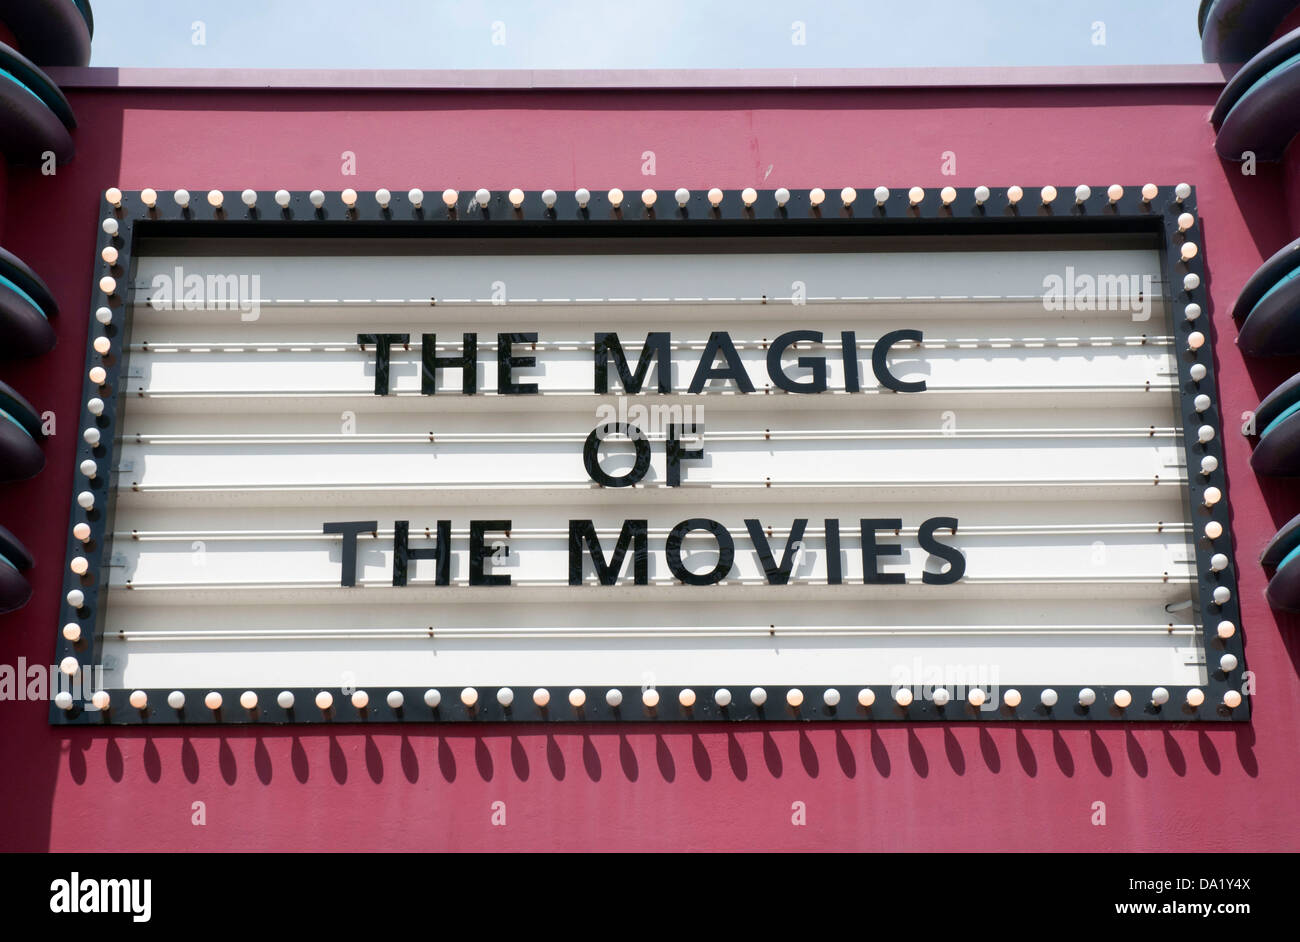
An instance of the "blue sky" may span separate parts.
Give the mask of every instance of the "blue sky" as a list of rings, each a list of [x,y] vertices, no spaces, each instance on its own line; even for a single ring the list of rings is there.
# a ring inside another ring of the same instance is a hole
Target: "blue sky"
[[[192,0],[92,0],[96,25],[91,65],[149,67],[556,69],[963,66],[1188,63],[1201,61],[1196,23],[1198,0],[568,0]]]

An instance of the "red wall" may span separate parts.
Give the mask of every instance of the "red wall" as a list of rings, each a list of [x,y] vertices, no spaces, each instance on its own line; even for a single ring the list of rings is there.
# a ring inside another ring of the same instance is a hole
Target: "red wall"
[[[1249,444],[1231,426],[1297,364],[1242,363],[1229,313],[1236,292],[1261,261],[1291,238],[1280,167],[1247,177],[1215,158],[1207,116],[1218,90],[1210,86],[1093,88],[682,92],[244,92],[68,90],[79,119],[77,159],[52,177],[11,169],[4,243],[48,277],[62,308],[58,349],[38,360],[4,366],[6,378],[60,421],[45,471],[32,481],[0,488],[0,517],[36,554],[35,597],[23,612],[0,618],[0,661],[50,660],[55,636],[97,221],[107,186],[271,191],[276,188],[507,189],[773,187],[1041,185],[1196,183],[1204,229],[1248,665],[1259,677],[1251,724],[1145,725],[682,725],[651,727],[401,727],[128,731],[50,728],[44,703],[0,702],[0,847],[8,849],[580,849],[1297,850],[1300,697],[1296,618],[1280,623],[1264,602],[1259,551],[1278,526],[1300,510],[1296,489],[1258,482],[1248,466]],[[339,175],[344,150],[357,153],[357,176]],[[506,827],[489,823],[494,801],[507,803]],[[956,152],[958,175],[940,174],[943,152]],[[641,176],[645,150],[656,152],[657,176]],[[195,800],[206,803],[206,826],[190,823]],[[807,826],[791,824],[796,800],[807,806]],[[1106,825],[1091,823],[1097,801],[1106,803]]]

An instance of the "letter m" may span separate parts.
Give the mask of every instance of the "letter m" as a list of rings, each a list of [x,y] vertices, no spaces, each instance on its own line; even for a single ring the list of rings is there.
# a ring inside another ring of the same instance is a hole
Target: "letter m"
[[[630,544],[633,548],[633,566],[634,584],[639,585],[648,585],[648,520],[625,520],[623,524],[611,561],[606,562],[593,521],[588,519],[569,521],[569,585],[574,586],[583,585],[583,554],[584,544],[589,553],[600,584],[608,586],[615,585]]]
[[[239,285],[238,276],[231,274],[226,275],[208,275],[207,280],[207,296],[210,309],[221,310],[227,309],[232,306],[237,306],[239,301]]]
[[[649,332],[640,355],[635,373],[631,372],[617,333],[596,332],[595,337],[594,353],[595,359],[595,394],[605,394],[609,393],[608,372],[609,359],[613,358],[620,380],[626,393],[631,394],[639,393],[647,377],[651,360],[657,360],[658,393],[671,393],[670,333],[664,332]]]

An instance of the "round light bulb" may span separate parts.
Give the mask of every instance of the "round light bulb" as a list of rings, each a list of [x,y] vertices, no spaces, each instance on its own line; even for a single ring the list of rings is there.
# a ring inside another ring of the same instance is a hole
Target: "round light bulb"
[[[1184,277],[1183,282],[1184,290],[1189,292],[1195,290],[1200,284],[1200,278],[1198,274],[1194,272],[1189,272]]]
[[[66,691],[60,691],[55,694],[54,701],[55,705],[60,709],[65,711],[70,710],[73,704],[73,698],[70,692]]]
[[[1208,507],[1218,503],[1222,496],[1222,492],[1219,488],[1211,486],[1206,488],[1203,495],[1204,504]]]
[[[79,625],[74,622],[71,622],[64,625],[62,629],[62,635],[67,641],[75,643],[81,639],[82,635],[82,630]]]
[[[1043,706],[1049,708],[1054,707],[1058,701],[1058,694],[1053,688],[1045,688],[1040,695],[1040,701]]]
[[[825,193],[823,189],[818,187],[810,189],[809,197],[810,205],[814,207],[817,207],[821,205],[825,198]]]
[[[1131,705],[1132,697],[1129,691],[1125,689],[1120,689],[1115,692],[1113,700],[1114,705],[1121,709],[1126,709]]]
[[[990,189],[986,186],[977,186],[974,192],[974,195],[977,205],[982,205],[987,202],[991,195]]]
[[[642,191],[641,198],[643,205],[648,209],[653,207],[657,200],[657,194],[655,190],[651,189],[646,189]]]
[[[1226,640],[1230,638],[1234,635],[1236,630],[1233,622],[1227,620],[1223,620],[1218,623],[1216,630],[1217,635],[1221,640]]]
[[[244,189],[241,194],[241,200],[250,209],[255,207],[257,200],[257,192],[251,189]]]
[[[912,703],[913,699],[912,691],[906,687],[899,687],[894,694],[894,699],[897,705],[901,707],[907,707]]]
[[[1230,590],[1225,586],[1218,586],[1213,590],[1212,597],[1215,604],[1222,606],[1231,600],[1232,594]]]
[[[692,709],[696,701],[696,693],[687,687],[679,692],[679,703],[682,708],[688,710]]]
[[[390,709],[399,710],[404,706],[404,695],[402,691],[398,690],[394,690],[387,693],[386,702]]]
[[[364,709],[368,706],[369,700],[368,692],[364,690],[355,690],[351,697],[351,702],[354,708],[360,710]]]
[[[580,208],[586,208],[590,199],[590,191],[584,188],[581,188],[575,191],[575,199]]]
[[[1175,194],[1176,200],[1180,203],[1187,199],[1191,194],[1191,188],[1189,184],[1185,183],[1178,183],[1175,188]]]
[[[1214,427],[1207,425],[1203,425],[1198,428],[1198,441],[1204,445],[1214,439],[1215,435]]]
[[[873,196],[878,206],[883,206],[888,200],[890,196],[890,191],[887,187],[881,186],[877,186],[873,192]]]
[[[1017,204],[1023,199],[1023,189],[1019,186],[1012,186],[1008,188],[1007,195],[1008,203],[1013,206]]]
[[[730,691],[724,687],[715,691],[714,696],[714,701],[717,706],[721,708],[728,708],[732,701],[732,696]]]
[[[558,195],[556,191],[552,189],[547,189],[542,192],[541,198],[544,205],[547,209],[553,209],[557,203]]]
[[[1202,310],[1200,304],[1192,303],[1186,306],[1184,312],[1186,320],[1193,321],[1200,317]]]
[[[96,353],[100,354],[101,356],[109,353],[111,349],[111,342],[108,337],[101,336],[95,339],[92,346]]]
[[[779,207],[785,207],[789,201],[791,196],[790,191],[786,188],[782,187],[777,189],[774,194],[775,199]]]
[[[1213,572],[1221,572],[1227,568],[1229,564],[1228,558],[1225,554],[1219,553],[1212,556],[1210,565]]]
[[[476,706],[478,699],[478,693],[476,689],[472,687],[464,687],[460,694],[460,701],[467,709],[471,709]]]
[[[1087,707],[1093,705],[1096,699],[1096,692],[1091,688],[1084,688],[1079,691],[1078,701],[1081,706]]]
[[[275,702],[279,705],[281,710],[292,710],[294,698],[292,690],[282,690],[275,696]]]
[[[382,188],[375,191],[375,198],[377,203],[381,209],[388,209],[391,201],[391,193],[388,189]]]
[[[945,707],[950,701],[950,693],[946,688],[940,687],[933,690],[931,696],[932,702],[938,707]]]
[[[1166,688],[1162,687],[1157,687],[1152,690],[1151,702],[1158,706],[1162,705],[1168,702],[1170,694]]]
[[[172,690],[167,697],[167,704],[174,710],[180,711],[184,707],[186,700],[185,694],[181,691],[177,690]]]
[[[76,539],[83,543],[89,541],[91,537],[91,527],[86,523],[82,522],[75,525],[73,530],[73,534]]]
[[[1225,674],[1230,673],[1236,669],[1238,665],[1238,660],[1232,653],[1226,653],[1220,658],[1219,665],[1220,668]]]
[[[967,700],[971,707],[980,707],[986,702],[987,696],[984,690],[978,687],[973,687],[968,692]]]
[[[826,706],[832,708],[836,707],[839,703],[841,698],[838,690],[834,688],[829,688],[823,692],[823,701]]]
[[[683,208],[688,204],[690,197],[690,191],[684,188],[680,188],[675,191],[674,197],[679,207]]]
[[[157,194],[155,189],[147,188],[141,191],[140,197],[142,202],[146,208],[152,209],[156,206],[157,198]]]
[[[357,200],[357,192],[353,189],[349,188],[343,190],[340,195],[341,199],[345,206],[351,209],[355,207]]]
[[[104,247],[101,253],[101,257],[104,262],[110,266],[115,264],[119,257],[118,249],[111,245]]]
[[[490,191],[484,188],[479,188],[475,194],[475,202],[482,208],[486,208],[490,201]]]
[[[651,710],[655,709],[659,704],[660,696],[657,690],[653,688],[648,688],[642,692],[642,702],[644,707]]]
[[[78,671],[80,667],[78,660],[74,657],[70,655],[63,658],[60,662],[59,668],[61,672],[67,676],[74,676]]]
[[[1075,195],[1076,204],[1081,204],[1087,201],[1091,196],[1091,190],[1089,186],[1085,185],[1076,186]]]
[[[103,276],[99,282],[99,288],[104,294],[109,296],[113,295],[116,289],[116,280],[111,276]]]
[[[110,308],[106,307],[101,307],[96,310],[95,316],[98,322],[105,325],[110,324],[112,320],[112,312]]]
[[[315,698],[315,704],[319,710],[324,711],[328,710],[332,707],[333,701],[333,695],[328,691],[319,691]]]
[[[1181,246],[1180,255],[1183,261],[1189,261],[1197,255],[1198,251],[1198,246],[1192,242],[1186,242]]]
[[[619,209],[624,201],[624,194],[622,190],[618,188],[613,188],[608,191],[607,197],[612,208]]]
[[[212,208],[219,209],[222,207],[224,199],[223,193],[219,190],[210,190],[207,195],[207,201]]]
[[[513,703],[514,697],[514,693],[512,689],[508,687],[502,687],[497,691],[496,698],[498,703],[504,708],[509,708]]]
[[[549,705],[550,696],[549,691],[545,688],[538,688],[533,692],[532,699],[535,705],[539,708],[545,708]]]
[[[1195,225],[1195,217],[1190,213],[1181,213],[1177,219],[1178,232],[1185,232],[1190,229]]]
[[[1242,702],[1242,697],[1241,693],[1235,690],[1227,690],[1223,696],[1223,704],[1230,709],[1234,709],[1240,706]]]
[[[1189,707],[1196,708],[1201,706],[1204,702],[1205,696],[1203,691],[1198,688],[1191,688],[1186,695],[1186,702]]]
[[[1014,709],[1020,705],[1022,698],[1020,692],[1013,688],[1004,691],[1003,698],[1004,705]]]
[[[223,698],[220,692],[212,691],[205,696],[204,704],[209,710],[216,711],[222,706]]]
[[[70,563],[70,570],[75,574],[79,576],[85,575],[88,570],[89,562],[84,556],[75,556]]]
[[[1194,398],[1194,408],[1197,413],[1202,413],[1208,410],[1211,406],[1212,402],[1209,396],[1204,394],[1200,394]]]
[[[319,190],[312,190],[309,195],[309,200],[313,207],[319,209],[323,207],[325,200],[325,195],[323,191]]]
[[[580,709],[584,706],[586,699],[585,691],[579,688],[574,688],[569,692],[568,699],[571,707],[575,709]]]
[[[508,200],[515,209],[521,208],[525,198],[524,190],[517,188],[512,188],[508,194]]]
[[[87,411],[93,415],[98,416],[102,414],[105,406],[104,401],[97,397],[93,397],[87,401]]]
[[[108,709],[111,702],[111,698],[107,691],[99,690],[92,695],[91,701],[93,705],[97,710],[104,711]]]
[[[1157,186],[1151,182],[1143,186],[1141,192],[1143,200],[1148,203],[1155,199],[1159,191]]]
[[[1119,201],[1123,196],[1124,191],[1122,186],[1117,184],[1113,184],[1108,187],[1107,194],[1109,202],[1113,204]]]
[[[708,192],[707,196],[708,200],[712,207],[717,208],[723,199],[723,191],[718,188],[711,188]]]
[[[1057,189],[1053,186],[1049,185],[1042,188],[1040,192],[1041,201],[1043,205],[1050,205],[1057,197]]]
[[[923,201],[925,192],[923,188],[919,187],[912,187],[908,192],[909,204],[914,207]]]
[[[183,189],[179,189],[174,192],[173,197],[176,204],[182,208],[188,208],[190,201],[190,195],[188,191]]]
[[[98,445],[101,439],[101,434],[99,429],[93,426],[83,430],[83,439],[89,444],[93,446]]]
[[[1223,532],[1223,525],[1217,521],[1210,521],[1205,525],[1204,532],[1207,537],[1212,540],[1216,540],[1222,536]]]
[[[948,186],[941,189],[940,195],[941,201],[944,206],[949,206],[956,200],[957,192],[954,187]]]
[[[857,196],[855,188],[851,187],[844,187],[841,191],[840,197],[844,206],[851,206],[856,199]]]
[[[788,706],[793,709],[797,709],[802,705],[804,698],[802,691],[797,688],[792,688],[787,692],[786,701]]]
[[[1199,383],[1206,377],[1208,371],[1206,366],[1201,363],[1196,363],[1191,366],[1189,370],[1189,375],[1192,380]]]
[[[95,499],[93,493],[89,491],[83,491],[78,494],[77,503],[84,509],[89,510],[93,508],[95,503]]]
[[[857,698],[859,705],[864,708],[869,708],[875,703],[875,693],[869,688],[863,688],[859,690]]]
[[[69,606],[75,609],[81,609],[85,603],[85,599],[84,592],[79,589],[73,589],[67,593],[66,600]]]
[[[755,687],[750,692],[750,699],[753,704],[760,707],[766,704],[767,694],[764,688],[760,687]]]
[[[291,196],[290,192],[284,189],[278,189],[274,195],[274,202],[283,209],[287,209],[291,201]]]
[[[258,696],[256,692],[251,690],[246,690],[240,694],[239,703],[245,709],[250,711],[256,709],[258,704]]]
[[[623,700],[623,696],[620,689],[612,688],[606,692],[606,703],[612,708],[616,708],[620,707]]]
[[[431,688],[426,690],[423,696],[423,700],[428,707],[436,710],[439,706],[441,701],[441,694],[439,690]]]

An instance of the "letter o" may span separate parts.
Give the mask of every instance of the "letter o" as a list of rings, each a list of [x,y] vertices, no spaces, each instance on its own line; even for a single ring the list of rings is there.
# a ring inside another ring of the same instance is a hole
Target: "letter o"
[[[718,583],[729,575],[733,566],[735,553],[733,538],[719,522],[706,518],[691,518],[676,525],[669,534],[665,547],[667,563],[672,574],[687,585],[709,585]],[[691,572],[683,563],[681,557],[682,544],[686,534],[694,530],[707,530],[713,534],[718,544],[719,559],[714,569],[707,573],[697,574]]]
[[[583,459],[586,470],[591,479],[606,487],[625,487],[634,485],[648,473],[651,461],[651,446],[643,432],[638,427],[625,423],[608,423],[592,430],[585,441],[583,449]],[[632,470],[621,476],[613,476],[606,473],[599,465],[599,450],[605,436],[621,434],[631,439],[635,450],[635,462]]]

